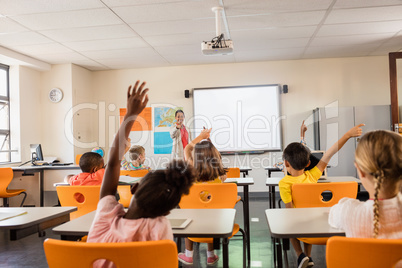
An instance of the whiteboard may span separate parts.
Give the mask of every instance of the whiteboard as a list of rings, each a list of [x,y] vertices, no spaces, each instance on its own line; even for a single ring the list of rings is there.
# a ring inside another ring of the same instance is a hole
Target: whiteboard
[[[193,96],[194,118],[192,118],[194,138],[198,135],[204,127],[208,128],[212,128],[211,136],[211,140],[220,152],[233,153],[251,153],[265,151],[277,151],[282,150],[281,134],[280,95],[279,85],[259,85],[255,86],[228,87],[206,88],[197,88],[193,90]]]

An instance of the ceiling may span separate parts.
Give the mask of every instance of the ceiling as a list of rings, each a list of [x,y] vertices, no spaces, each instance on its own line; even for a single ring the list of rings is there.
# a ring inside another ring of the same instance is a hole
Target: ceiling
[[[102,70],[204,64],[229,63],[280,60],[386,55],[402,49],[402,0],[181,0],[0,0],[0,46],[50,64],[74,63],[91,70]],[[215,35],[215,15],[210,8],[220,5],[224,7],[229,32],[222,26],[226,39],[229,35],[234,45],[234,54],[223,56],[204,56],[201,52],[201,42],[211,40]]]

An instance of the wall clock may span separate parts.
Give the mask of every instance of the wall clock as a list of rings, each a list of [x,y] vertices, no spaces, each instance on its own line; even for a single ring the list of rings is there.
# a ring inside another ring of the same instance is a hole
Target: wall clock
[[[51,102],[57,103],[61,101],[63,97],[63,92],[58,88],[53,88],[49,93],[49,98]]]

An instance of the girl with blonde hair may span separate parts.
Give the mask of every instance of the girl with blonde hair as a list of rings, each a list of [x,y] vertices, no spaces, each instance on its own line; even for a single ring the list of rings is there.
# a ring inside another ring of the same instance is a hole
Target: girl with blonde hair
[[[344,229],[347,237],[402,239],[402,195],[401,191],[402,169],[402,136],[390,131],[380,130],[366,133],[359,142],[355,154],[355,165],[360,178],[363,185],[368,192],[370,197],[369,201],[363,202],[355,199],[345,198],[341,199],[338,204],[331,208],[329,216],[329,224],[334,227]]]

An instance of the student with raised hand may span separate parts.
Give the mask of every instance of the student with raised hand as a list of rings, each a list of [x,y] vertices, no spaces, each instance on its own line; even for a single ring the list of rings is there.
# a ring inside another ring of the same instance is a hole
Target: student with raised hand
[[[304,170],[310,163],[310,152],[307,147],[298,142],[290,143],[285,149],[283,153],[283,157],[286,170],[290,175],[286,175],[278,184],[281,198],[287,208],[293,208],[292,195],[291,190],[294,183],[316,183],[321,176],[333,155],[335,155],[344,145],[350,138],[359,136],[363,133],[361,128],[365,124],[361,124],[352,128],[347,132],[332,146],[328,149],[315,167],[307,171]],[[304,243],[304,252],[302,249],[300,242],[297,238],[291,238],[290,240],[298,258],[297,260],[298,268],[312,267],[314,263],[311,257],[311,253],[312,245],[310,244]]]
[[[209,139],[211,129],[203,129],[200,134],[200,135],[190,142],[185,149],[185,158],[189,165],[194,166],[196,173],[197,180],[196,183],[222,183],[221,177],[225,175],[226,173],[221,160],[221,155]],[[186,237],[185,242],[185,253],[179,253],[178,257],[180,262],[190,265],[193,264],[193,242]],[[207,265],[214,265],[219,259],[214,250],[212,243],[208,244],[207,255]],[[208,192],[201,192],[200,198],[206,201],[211,197]]]
[[[334,227],[343,229],[348,237],[371,238],[402,239],[402,195],[400,191],[402,184],[402,136],[394,132],[381,130],[366,133],[360,140],[357,146],[355,154],[355,164],[360,179],[364,187],[369,193],[370,199],[365,202],[349,198],[344,198],[331,208],[329,215],[329,224]]]
[[[100,192],[100,198],[95,217],[89,232],[87,242],[122,242],[173,239],[173,235],[170,223],[166,217],[173,208],[177,207],[183,194],[188,194],[189,190],[195,179],[194,169],[183,161],[172,161],[166,170],[160,170],[148,173],[139,183],[134,185],[132,189],[134,195],[126,213],[123,206],[116,201],[115,196],[120,175],[120,162],[125,151],[127,140],[132,126],[137,116],[145,107],[148,101],[148,89],[144,89],[145,81],[139,87],[139,81],[133,86],[129,86],[127,96],[127,113],[115,137],[109,153],[109,158]],[[98,260],[93,267],[115,267],[108,260]]]

